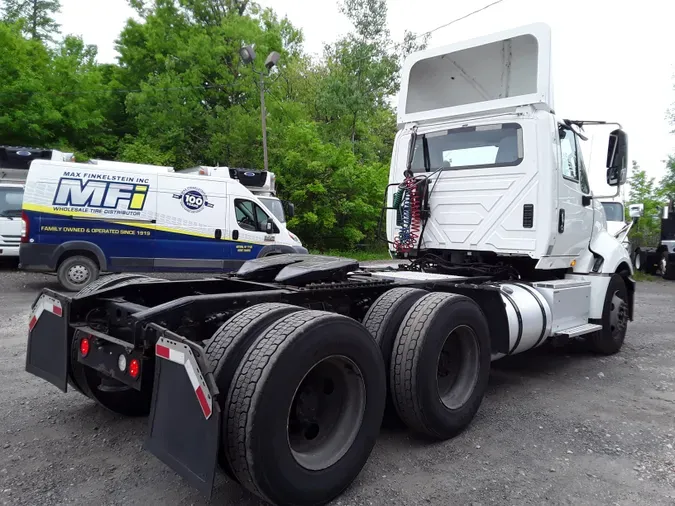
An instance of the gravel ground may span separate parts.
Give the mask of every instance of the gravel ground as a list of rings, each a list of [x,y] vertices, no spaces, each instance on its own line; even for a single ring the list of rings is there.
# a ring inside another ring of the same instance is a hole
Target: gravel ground
[[[488,394],[473,424],[454,440],[432,443],[415,437],[402,429],[384,429],[368,462],[354,484],[333,504],[340,505],[425,505],[472,504],[527,505],[556,504],[584,505],[675,504],[675,334],[674,330],[675,284],[666,282],[639,283],[635,321],[630,325],[625,346],[620,354],[606,358],[557,352],[528,354],[494,365]],[[0,504],[15,505],[87,504],[138,504],[149,505],[218,504],[259,505],[259,501],[221,476],[210,502],[184,484],[180,478],[142,448],[147,422],[143,419],[124,419],[105,411],[75,392],[64,394],[42,380],[24,372],[27,320],[30,304],[41,288],[56,285],[52,276],[26,273],[0,268]]]

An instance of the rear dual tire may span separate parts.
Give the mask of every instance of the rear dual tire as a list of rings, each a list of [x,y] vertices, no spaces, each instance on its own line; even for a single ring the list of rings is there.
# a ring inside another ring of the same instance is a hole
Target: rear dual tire
[[[383,416],[386,385],[384,366],[379,348],[365,328],[358,322],[340,315],[281,304],[259,304],[240,312],[225,323],[207,346],[218,388],[229,386],[223,408],[221,466],[249,491],[274,504],[316,505],[328,502],[344,491],[359,474],[374,446]]]
[[[465,429],[471,422],[479,408],[488,385],[491,357],[490,337],[486,318],[477,303],[465,296],[447,293],[430,293],[417,301],[407,313],[399,329],[392,353],[389,380],[393,403],[399,416],[408,427],[421,434],[438,439],[452,438]]]

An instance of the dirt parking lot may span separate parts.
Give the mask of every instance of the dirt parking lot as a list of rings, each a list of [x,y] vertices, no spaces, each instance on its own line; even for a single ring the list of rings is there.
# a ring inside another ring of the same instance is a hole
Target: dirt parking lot
[[[333,504],[340,505],[487,505],[594,505],[675,505],[675,282],[639,283],[635,321],[630,325],[623,352],[606,359],[581,353],[541,351],[494,364],[488,394],[472,426],[457,438],[444,442],[430,442],[414,437],[403,429],[384,429],[370,459],[353,485]],[[53,277],[1,268],[0,273],[0,504],[15,505],[80,504],[134,504],[153,505],[216,504],[256,505],[260,502],[221,476],[210,503],[143,448],[146,419],[124,419],[111,414],[75,392],[64,394],[45,382],[24,372],[27,324],[30,305],[40,288],[56,286]]]

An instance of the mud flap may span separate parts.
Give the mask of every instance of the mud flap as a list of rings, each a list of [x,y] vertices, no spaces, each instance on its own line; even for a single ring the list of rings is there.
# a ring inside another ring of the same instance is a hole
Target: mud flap
[[[216,398],[218,393],[212,374],[203,374],[206,369],[201,348],[165,330],[156,345],[155,376],[149,422],[149,435],[144,447],[206,496],[210,497],[217,467],[216,463],[220,440],[221,410]]]
[[[44,290],[33,305],[29,321],[29,330],[26,359],[26,371],[51,383],[66,393],[68,381],[69,347],[70,340],[68,321],[68,299],[50,290]]]

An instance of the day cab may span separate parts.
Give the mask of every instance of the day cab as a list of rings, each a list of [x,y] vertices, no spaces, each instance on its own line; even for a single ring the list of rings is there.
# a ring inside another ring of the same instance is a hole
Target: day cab
[[[162,167],[156,169],[119,165],[97,165],[36,160],[31,165],[26,182],[23,202],[20,263],[22,269],[57,273],[59,281],[66,290],[79,290],[98,277],[100,272],[162,272],[178,271],[201,272],[226,272],[237,268],[247,260],[279,253],[307,253],[300,241],[243,185],[229,178],[208,178],[171,172]]]

